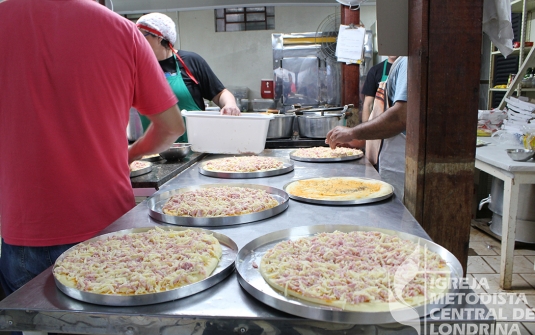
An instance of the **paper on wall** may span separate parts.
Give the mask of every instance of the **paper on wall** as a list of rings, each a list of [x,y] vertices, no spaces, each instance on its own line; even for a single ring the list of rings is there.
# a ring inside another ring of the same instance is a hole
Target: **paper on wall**
[[[338,62],[353,63],[360,64],[363,60],[364,39],[365,35],[365,28],[361,27],[356,27],[345,25],[340,25],[339,33],[338,35],[335,56],[336,54]]]

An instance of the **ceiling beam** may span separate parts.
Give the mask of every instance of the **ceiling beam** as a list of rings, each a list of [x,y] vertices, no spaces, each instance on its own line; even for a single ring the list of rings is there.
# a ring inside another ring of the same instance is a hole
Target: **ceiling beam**
[[[267,2],[264,0],[183,0],[179,1],[175,0],[157,0],[153,1],[139,0],[105,0],[108,8],[113,8],[114,11],[120,14],[147,13],[148,12],[169,12],[213,9],[233,7],[273,6],[332,6],[338,4],[336,0],[270,0]],[[375,6],[375,1],[366,1],[361,6],[366,6],[370,5]]]

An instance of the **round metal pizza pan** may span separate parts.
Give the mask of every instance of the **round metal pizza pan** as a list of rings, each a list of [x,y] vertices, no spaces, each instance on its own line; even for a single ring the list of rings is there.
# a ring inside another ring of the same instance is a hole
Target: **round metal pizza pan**
[[[343,232],[358,231],[378,231],[386,234],[395,235],[418,244],[440,255],[449,264],[451,281],[461,280],[463,273],[462,265],[453,254],[443,247],[433,242],[411,234],[381,228],[352,225],[317,225],[292,228],[267,234],[253,240],[239,250],[236,261],[236,268],[240,285],[256,299],[278,310],[294,315],[320,321],[355,324],[383,324],[400,322],[422,317],[429,314],[433,309],[445,307],[448,299],[438,299],[419,306],[380,312],[367,312],[345,311],[337,308],[316,304],[295,298],[285,296],[274,289],[264,280],[258,268],[262,257],[266,251],[282,241],[315,235],[318,233],[339,231]],[[453,294],[458,291],[455,285],[448,285],[452,287],[446,290],[445,294]]]
[[[277,158],[283,162],[283,167],[280,169],[263,171],[253,172],[218,172],[206,170],[204,169],[204,165],[209,162],[204,163],[199,166],[199,173],[207,176],[220,178],[233,179],[259,178],[266,177],[275,176],[285,174],[290,172],[294,170],[294,164],[290,161]]]
[[[152,218],[166,223],[184,226],[206,227],[215,226],[223,226],[247,223],[262,220],[276,215],[286,210],[289,204],[289,196],[285,191],[271,187],[262,185],[250,184],[233,183],[231,184],[207,184],[177,189],[165,192],[154,196],[148,200],[149,214]],[[260,189],[264,190],[273,196],[279,204],[273,208],[259,212],[237,216],[215,217],[183,217],[168,215],[163,213],[162,208],[170,197],[179,193],[191,191],[203,188],[218,187],[225,187],[223,186],[236,187],[240,187]]]
[[[290,153],[290,158],[297,161],[310,162],[332,162],[349,161],[359,159],[364,156],[363,155],[362,150],[360,154],[356,155],[339,157],[331,158],[310,158],[295,156],[294,154],[295,150]]]
[[[314,204],[327,205],[354,205],[378,202],[388,198],[392,196],[394,192],[394,187],[391,185],[382,181],[370,178],[358,177],[357,179],[371,180],[387,184],[391,187],[391,192],[385,195],[378,197],[362,199],[352,200],[322,200],[302,197],[293,195],[289,193],[288,194],[290,198],[295,200]],[[305,178],[294,180],[288,183],[283,186],[283,190],[286,191],[287,186],[294,182],[311,179],[316,179],[317,177],[313,178]],[[340,178],[351,178],[349,177],[337,177]],[[331,178],[337,178],[336,176]]]
[[[211,275],[207,279],[169,291],[131,296],[113,295],[100,294],[82,291],[77,289],[65,286],[58,280],[54,276],[54,280],[59,290],[72,298],[82,301],[99,305],[118,306],[135,306],[155,304],[174,300],[190,296],[207,289],[222,281],[234,271],[235,264],[234,264],[238,250],[236,243],[224,234],[198,228],[172,227],[158,227],[165,230],[183,230],[190,229],[203,231],[212,235],[219,240],[222,248],[222,256],[218,265]],[[154,229],[154,227],[146,227],[123,230],[95,237],[81,243],[86,243],[104,239],[114,235],[120,236],[132,233],[139,233]],[[56,261],[56,263],[63,259],[72,248],[70,248],[61,255]]]
[[[131,178],[134,177],[141,175],[146,174],[152,171],[152,164],[149,163],[150,165],[144,168],[138,170],[132,171],[130,171],[130,176]]]

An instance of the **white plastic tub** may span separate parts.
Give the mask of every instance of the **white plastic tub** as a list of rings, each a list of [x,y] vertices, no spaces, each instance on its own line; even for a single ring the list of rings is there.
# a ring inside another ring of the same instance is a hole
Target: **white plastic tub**
[[[220,115],[218,112],[202,111],[183,111],[182,114],[186,119],[186,126],[188,138],[188,142],[192,144],[192,150],[196,152],[227,154],[258,154],[264,150],[270,120],[273,119],[273,115],[256,114],[254,115],[243,113],[239,116]]]

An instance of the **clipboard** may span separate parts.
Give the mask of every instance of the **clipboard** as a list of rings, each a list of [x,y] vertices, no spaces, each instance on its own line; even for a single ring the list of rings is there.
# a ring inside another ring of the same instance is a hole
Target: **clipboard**
[[[344,62],[348,64],[361,64],[363,61],[364,40],[366,32],[365,28],[362,26],[357,26],[353,24],[348,25],[340,25],[335,54],[339,62]]]

